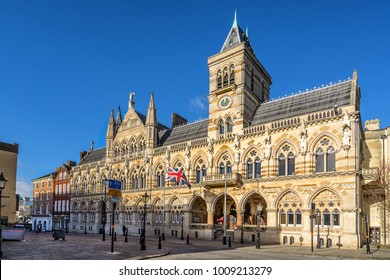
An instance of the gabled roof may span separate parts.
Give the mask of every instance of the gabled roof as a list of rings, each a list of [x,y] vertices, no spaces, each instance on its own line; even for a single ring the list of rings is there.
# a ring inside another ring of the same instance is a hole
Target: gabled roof
[[[185,125],[181,126],[178,126],[168,130],[159,131],[159,146],[170,145],[177,143],[182,142],[188,141],[205,137],[207,137],[208,133],[208,125],[209,119],[204,120]]]
[[[260,104],[256,112],[251,125],[257,125],[301,115],[327,109],[332,109],[336,104],[338,107],[350,104],[350,97],[352,80],[347,80],[349,81],[342,82],[325,87],[313,90],[299,94]]]
[[[237,17],[235,12],[234,22],[223,45],[221,51],[222,52],[228,49],[236,46],[244,42],[246,42],[250,50],[253,52],[253,50],[249,42],[249,38],[248,37],[237,23]]]
[[[78,165],[86,164],[100,161],[105,160],[106,156],[106,147],[90,151],[87,154],[80,162]]]

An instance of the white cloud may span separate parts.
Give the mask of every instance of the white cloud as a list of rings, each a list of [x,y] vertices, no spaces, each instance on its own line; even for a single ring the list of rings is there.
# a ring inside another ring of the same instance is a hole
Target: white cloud
[[[16,183],[16,194],[18,194],[23,197],[28,197],[32,198],[32,192],[33,188],[32,184],[26,181],[22,178],[18,178],[18,180]]]
[[[206,105],[206,101],[204,97],[198,96],[195,97],[190,99],[189,103],[190,109],[192,112],[197,112],[201,111],[202,112],[206,110],[207,109]]]

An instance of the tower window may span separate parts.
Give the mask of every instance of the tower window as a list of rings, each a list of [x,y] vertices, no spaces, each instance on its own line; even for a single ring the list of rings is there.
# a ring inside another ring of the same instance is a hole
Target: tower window
[[[231,65],[230,68],[230,77],[229,84],[232,85],[235,83],[235,76],[234,65]]]

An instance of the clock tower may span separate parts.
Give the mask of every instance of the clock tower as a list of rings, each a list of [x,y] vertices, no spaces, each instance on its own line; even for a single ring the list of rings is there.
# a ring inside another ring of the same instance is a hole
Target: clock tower
[[[261,63],[257,59],[249,41],[248,34],[243,32],[237,22],[237,18],[235,13],[234,21],[220,52],[208,58],[209,73],[210,77],[209,84],[209,116],[208,137],[215,139],[222,139],[231,137],[235,134],[242,134],[242,129],[250,125],[257,108],[261,103],[269,100],[271,81],[271,77]]]

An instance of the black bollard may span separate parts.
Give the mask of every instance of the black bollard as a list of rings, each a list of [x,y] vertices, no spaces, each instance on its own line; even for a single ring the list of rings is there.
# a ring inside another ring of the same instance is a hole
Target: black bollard
[[[128,229],[126,229],[125,238],[125,242],[128,242]]]
[[[162,240],[165,241],[165,233],[162,233]]]
[[[229,237],[228,240],[228,246],[230,249],[231,245],[231,237]]]
[[[162,249],[161,236],[159,235],[158,249]]]
[[[186,244],[189,244],[189,235],[187,233],[187,239]]]
[[[114,241],[116,241],[116,232],[114,232]]]

